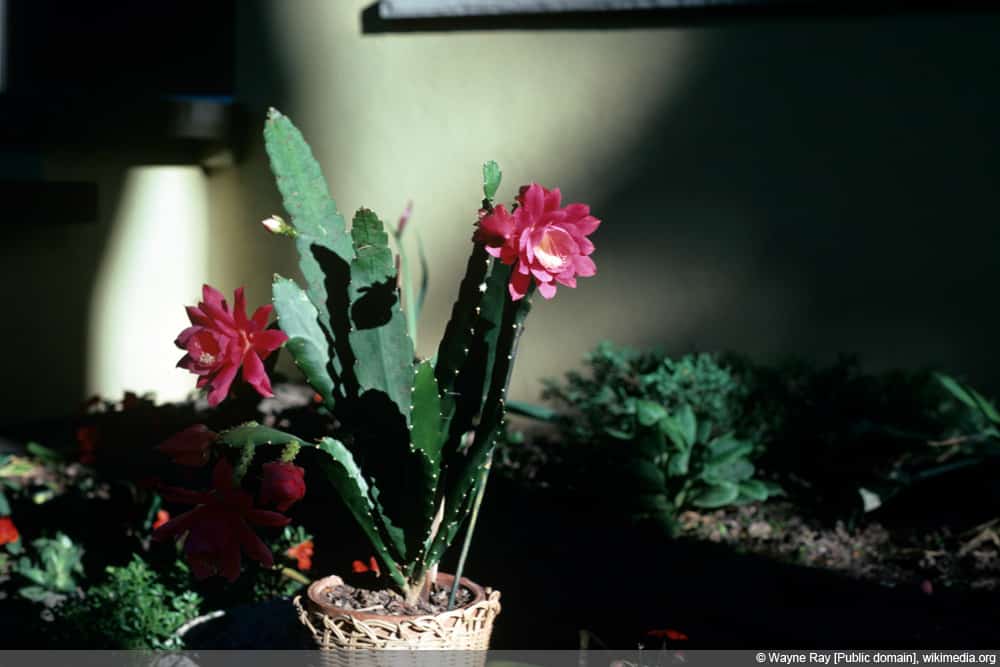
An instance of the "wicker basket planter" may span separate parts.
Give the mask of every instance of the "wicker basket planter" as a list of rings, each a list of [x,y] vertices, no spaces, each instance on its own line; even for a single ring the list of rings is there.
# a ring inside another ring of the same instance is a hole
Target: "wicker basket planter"
[[[359,654],[363,652],[389,650],[456,650],[464,652],[461,664],[482,664],[490,639],[494,620],[500,611],[499,592],[486,589],[463,577],[461,585],[473,592],[473,599],[465,606],[435,615],[411,616],[393,616],[336,608],[325,601],[322,591],[342,583],[339,576],[331,576],[311,583],[304,600],[301,596],[294,599],[300,620],[309,630],[329,665],[349,665],[362,664]],[[449,587],[454,583],[454,575],[439,573],[437,580],[438,586]]]

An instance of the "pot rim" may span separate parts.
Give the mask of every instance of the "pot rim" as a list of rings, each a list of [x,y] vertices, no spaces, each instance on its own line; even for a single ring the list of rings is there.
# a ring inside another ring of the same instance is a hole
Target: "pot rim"
[[[333,586],[345,584],[339,575],[331,575],[312,582],[307,590],[307,599],[313,610],[334,618],[341,616],[348,616],[361,621],[378,621],[396,624],[420,618],[432,617],[437,618],[469,608],[486,600],[487,596],[484,588],[465,577],[461,578],[460,585],[472,592],[473,597],[467,604],[435,614],[427,613],[400,615],[388,615],[342,608],[334,606],[322,599],[322,592]],[[436,583],[443,587],[450,587],[455,579],[454,575],[445,573],[438,573]]]

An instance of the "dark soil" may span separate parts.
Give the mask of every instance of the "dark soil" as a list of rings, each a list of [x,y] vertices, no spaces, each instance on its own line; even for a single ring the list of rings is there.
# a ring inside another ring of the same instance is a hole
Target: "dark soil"
[[[451,588],[443,588],[434,583],[428,600],[419,602],[415,605],[407,604],[401,594],[391,590],[373,590],[355,587],[345,584],[324,589],[322,593],[328,603],[340,608],[385,615],[433,615],[448,611],[448,601]],[[474,596],[468,588],[460,587],[456,595],[455,607],[461,607],[470,602]]]
[[[956,534],[947,525],[926,530],[891,529],[876,521],[863,523],[850,530],[841,521],[830,527],[805,517],[790,503],[771,502],[703,512],[688,511],[679,516],[681,533],[686,536],[734,546],[743,552],[766,556],[787,562],[842,572],[856,579],[872,581],[888,587],[911,586],[930,596],[939,589],[1000,591],[1000,520],[993,520]]]

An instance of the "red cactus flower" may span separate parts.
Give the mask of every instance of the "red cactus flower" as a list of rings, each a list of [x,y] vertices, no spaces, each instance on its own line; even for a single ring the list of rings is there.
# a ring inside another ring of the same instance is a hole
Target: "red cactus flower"
[[[180,333],[174,344],[187,352],[176,365],[200,376],[196,386],[209,388],[208,403],[216,407],[227,395],[241,366],[243,379],[265,398],[274,395],[262,361],[289,339],[284,332],[267,328],[269,316],[273,308],[270,304],[258,308],[248,320],[246,313],[246,304],[243,287],[235,290],[233,311],[229,308],[221,293],[208,285],[203,285],[203,302],[196,307],[186,307],[192,325]]]
[[[658,630],[651,630],[646,633],[648,636],[661,639],[667,639],[673,641],[684,641],[688,640],[688,636],[682,632],[672,629],[662,629]]]
[[[208,462],[212,443],[218,439],[218,435],[203,424],[195,424],[175,434],[155,448],[172,459],[175,464],[190,467],[200,467]]]
[[[151,527],[155,530],[168,523],[171,517],[168,511],[161,509],[156,512],[156,517]]]
[[[312,565],[311,559],[314,553],[314,546],[312,540],[306,540],[290,548],[285,552],[287,556],[297,561],[297,568],[303,571],[307,571],[311,569]]]
[[[0,546],[18,541],[20,538],[18,530],[10,517],[0,517]]]
[[[381,574],[379,566],[374,556],[371,556],[367,565],[359,559],[352,562],[352,571],[357,574],[361,574],[369,572],[374,573],[376,577],[380,577]]]
[[[601,221],[591,215],[588,205],[574,203],[560,208],[561,194],[558,188],[549,190],[533,182],[521,188],[517,199],[519,206],[510,214],[503,205],[496,206],[492,212],[482,215],[473,239],[485,244],[488,252],[505,264],[514,266],[509,287],[511,298],[516,301],[524,297],[533,277],[543,298],[551,299],[557,291],[556,283],[569,287],[576,287],[576,276],[588,277],[596,274],[596,267],[590,256],[594,250],[594,245],[587,237],[599,227]]]
[[[79,462],[85,465],[93,465],[96,461],[96,451],[99,433],[97,427],[89,425],[87,426],[81,426],[76,429],[76,438],[79,446],[78,455]]]
[[[304,479],[305,469],[291,463],[278,461],[264,464],[262,468],[263,475],[260,493],[260,505],[274,505],[278,511],[284,512],[293,504],[304,497],[306,490]]]
[[[161,541],[188,533],[184,543],[185,557],[196,578],[201,579],[217,574],[232,582],[239,576],[241,563],[241,549],[251,558],[259,562],[266,568],[273,567],[273,555],[252,529],[250,524],[277,527],[287,525],[291,519],[275,512],[254,509],[252,496],[235,484],[232,465],[225,459],[220,459],[213,471],[213,492],[197,492],[176,488],[162,488],[161,493],[167,501],[197,505],[194,509],[178,516],[157,529],[153,534],[153,540]]]

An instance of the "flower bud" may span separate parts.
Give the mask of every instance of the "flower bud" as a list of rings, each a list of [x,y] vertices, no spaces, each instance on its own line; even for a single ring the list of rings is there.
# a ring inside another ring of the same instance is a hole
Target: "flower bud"
[[[270,233],[277,235],[287,236],[294,239],[298,234],[293,227],[287,223],[279,216],[274,215],[260,222]]]

